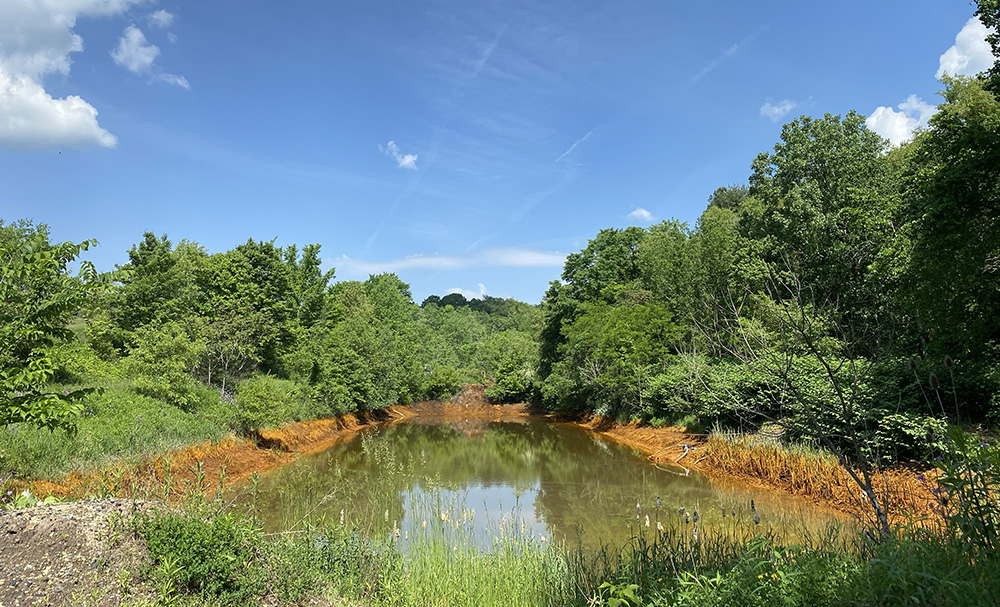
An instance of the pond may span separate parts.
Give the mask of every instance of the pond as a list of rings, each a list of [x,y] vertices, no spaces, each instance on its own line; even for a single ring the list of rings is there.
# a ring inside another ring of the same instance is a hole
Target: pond
[[[268,532],[298,528],[306,524],[349,524],[372,536],[393,537],[404,549],[410,536],[422,529],[452,525],[488,544],[490,537],[507,534],[588,547],[622,544],[638,533],[654,533],[658,525],[693,530],[695,512],[701,529],[776,533],[791,539],[837,522],[835,517],[794,498],[736,487],[725,487],[684,468],[650,464],[640,453],[575,426],[531,417],[509,421],[456,421],[448,423],[399,423],[368,431],[325,452],[307,456],[262,476],[247,499],[254,502]]]

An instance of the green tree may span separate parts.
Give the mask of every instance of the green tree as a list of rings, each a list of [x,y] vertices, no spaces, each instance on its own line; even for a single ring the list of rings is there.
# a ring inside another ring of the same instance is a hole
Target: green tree
[[[96,244],[95,240],[50,244],[47,226],[23,221],[6,225],[0,219],[0,424],[27,423],[50,429],[72,429],[76,418],[83,409],[78,400],[90,390],[52,392],[45,389],[54,372],[50,350],[57,342],[74,338],[66,323],[69,318],[96,289],[106,287],[109,278],[98,275],[91,262],[81,261],[79,277],[69,277],[66,267],[78,258],[80,254]]]
[[[912,252],[903,293],[913,301],[931,349],[936,355],[983,360],[995,356],[994,348],[1000,341],[1000,245],[1000,100],[978,80],[966,78],[946,79],[945,100],[937,114],[930,119],[928,129],[916,139],[908,170],[907,198],[912,206],[908,228]]]

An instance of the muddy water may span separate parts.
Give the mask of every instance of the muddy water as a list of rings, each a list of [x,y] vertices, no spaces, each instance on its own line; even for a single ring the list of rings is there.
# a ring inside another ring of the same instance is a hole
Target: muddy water
[[[269,532],[303,527],[303,523],[353,525],[374,536],[400,531],[400,543],[421,529],[446,519],[484,537],[511,531],[536,538],[592,546],[601,544],[620,545],[641,530],[654,532],[658,523],[693,531],[696,511],[701,530],[731,533],[774,531],[787,537],[801,537],[803,530],[818,531],[837,519],[793,498],[720,486],[694,472],[652,464],[632,449],[598,437],[577,427],[533,418],[502,422],[466,421],[433,424],[404,423],[366,432],[323,453],[305,457],[262,476],[252,497]]]

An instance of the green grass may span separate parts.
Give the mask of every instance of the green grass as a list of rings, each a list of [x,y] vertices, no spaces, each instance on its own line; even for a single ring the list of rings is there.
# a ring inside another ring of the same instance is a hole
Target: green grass
[[[136,460],[207,440],[219,440],[230,433],[227,412],[220,407],[188,413],[158,400],[132,392],[127,381],[108,383],[103,392],[89,395],[84,402],[85,412],[78,421],[76,435],[61,431],[50,432],[22,424],[0,427],[0,472],[30,479],[55,479],[71,471],[99,469],[120,461]]]

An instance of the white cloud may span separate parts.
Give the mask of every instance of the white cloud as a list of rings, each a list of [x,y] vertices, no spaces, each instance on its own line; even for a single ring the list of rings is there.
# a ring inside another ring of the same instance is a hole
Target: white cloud
[[[164,29],[169,27],[175,22],[175,15],[165,10],[160,9],[146,17],[151,25],[160,29]]]
[[[50,73],[69,74],[71,63],[70,54],[83,50],[83,39],[73,31],[78,17],[85,16],[98,17],[119,14],[130,6],[144,0],[81,0],[15,1],[5,0],[0,3],[0,61],[11,74],[23,74],[35,79]]]
[[[760,115],[767,118],[776,123],[789,114],[797,105],[794,101],[786,99],[773,104],[769,101],[764,103],[760,109]]]
[[[98,125],[96,109],[78,96],[71,95],[63,99],[53,99],[36,80],[26,75],[10,75],[0,63],[0,129],[0,146],[17,150],[53,148],[62,146],[81,147],[96,145],[115,148],[117,141],[116,137]]]
[[[385,261],[369,261],[343,256],[326,260],[336,267],[339,275],[365,276],[371,274],[412,270],[429,270],[436,271],[488,267],[562,267],[567,254],[556,252],[512,247],[488,249],[476,254],[468,255],[411,255],[403,258]]]
[[[157,46],[148,43],[142,31],[133,25],[129,25],[124,31],[118,45],[111,53],[114,62],[135,74],[141,74],[150,71],[156,58],[160,52]]]
[[[483,283],[478,283],[478,291],[469,290],[458,287],[452,287],[447,290],[448,294],[458,293],[462,295],[467,299],[483,299],[488,294],[487,289]]]
[[[955,38],[955,44],[940,56],[936,78],[940,79],[946,73],[952,76],[964,75],[972,76],[984,71],[993,65],[994,58],[986,38],[989,30],[974,16],[964,26]]]
[[[190,90],[190,82],[184,77],[179,75],[167,73],[161,73],[154,76],[157,80],[178,86],[187,90]]]
[[[180,75],[162,72],[154,63],[160,52],[158,47],[148,42],[145,36],[139,28],[134,25],[129,25],[124,31],[118,45],[111,53],[114,62],[135,74],[151,74],[154,80],[178,86],[190,91],[190,84],[187,79]]]
[[[415,154],[402,154],[397,145],[391,140],[384,146],[379,146],[380,151],[388,156],[394,158],[399,168],[411,170],[417,170],[416,162],[419,156]]]
[[[655,222],[657,218],[647,210],[641,207],[638,207],[627,215],[628,218],[642,222],[649,223]]]
[[[96,109],[78,96],[71,95],[58,100],[46,92],[42,83],[45,76],[54,73],[68,75],[72,64],[71,55],[83,50],[83,38],[73,31],[79,16],[99,17],[119,14],[143,0],[72,0],[16,1],[0,0],[0,117],[0,146],[16,149],[97,145],[113,148],[117,139],[98,125]]]
[[[926,127],[928,119],[935,113],[936,109],[933,105],[927,103],[915,95],[910,95],[905,101],[897,106],[900,111],[896,111],[889,107],[878,107],[866,120],[867,127],[889,141],[894,146],[898,146],[904,142],[912,139],[914,133],[917,129]]]

